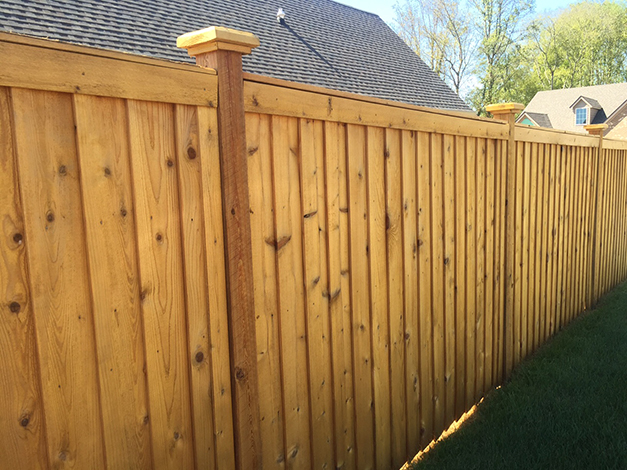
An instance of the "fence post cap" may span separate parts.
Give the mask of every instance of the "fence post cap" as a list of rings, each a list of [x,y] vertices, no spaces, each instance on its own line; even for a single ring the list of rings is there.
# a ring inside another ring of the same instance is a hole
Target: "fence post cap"
[[[239,52],[243,55],[250,54],[252,49],[260,45],[260,41],[254,34],[233,29],[215,26],[183,34],[177,38],[177,47],[187,49],[189,56],[194,57],[202,53],[219,50],[223,50]]]
[[[585,125],[584,128],[590,135],[600,135],[602,134],[604,130],[608,128],[608,124],[591,124],[589,125]]]
[[[517,113],[523,110],[526,107],[520,103],[499,103],[486,106],[486,111],[494,115],[498,114],[502,114]]]

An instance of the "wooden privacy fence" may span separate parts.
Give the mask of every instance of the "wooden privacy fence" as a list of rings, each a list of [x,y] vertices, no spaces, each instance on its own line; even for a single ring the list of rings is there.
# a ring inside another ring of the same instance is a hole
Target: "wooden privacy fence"
[[[184,36],[178,41],[208,69],[0,34],[0,187],[0,468],[240,468],[397,468],[505,378],[513,367],[627,275],[627,142],[514,125],[515,106],[492,107],[498,121],[411,106],[241,73],[241,55],[257,45],[253,36],[219,28]]]

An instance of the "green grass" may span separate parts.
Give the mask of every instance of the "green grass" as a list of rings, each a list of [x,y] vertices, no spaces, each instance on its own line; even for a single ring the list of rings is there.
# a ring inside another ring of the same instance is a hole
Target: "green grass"
[[[436,445],[421,461],[412,467],[416,470],[439,469],[627,469],[627,283],[623,283],[602,299],[596,309],[574,321],[516,369],[507,384],[489,394],[471,418],[455,433]]]

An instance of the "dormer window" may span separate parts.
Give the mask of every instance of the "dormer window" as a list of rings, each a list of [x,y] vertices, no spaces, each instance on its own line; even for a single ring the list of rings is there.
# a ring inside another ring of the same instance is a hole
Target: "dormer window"
[[[575,124],[578,125],[583,125],[587,124],[587,108],[577,108],[575,111],[575,117],[576,121]]]

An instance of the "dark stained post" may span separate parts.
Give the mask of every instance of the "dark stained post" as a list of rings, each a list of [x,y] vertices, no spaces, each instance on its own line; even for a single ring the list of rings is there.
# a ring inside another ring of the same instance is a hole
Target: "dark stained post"
[[[220,156],[226,264],[230,348],[231,352],[231,380],[233,387],[233,405],[236,463],[239,470],[257,469],[261,467],[260,452],[259,399],[256,348],[250,215],[244,109],[242,55],[251,53],[252,49],[259,45],[259,40],[253,34],[220,27],[213,27],[181,35],[177,40],[178,47],[187,49],[190,56],[195,57],[199,66],[218,70],[218,109]]]
[[[599,293],[596,285],[598,277],[598,265],[597,261],[600,257],[600,246],[597,248],[600,221],[597,218],[597,212],[598,204],[604,189],[601,184],[602,178],[600,171],[605,171],[605,167],[603,155],[603,135],[606,128],[607,130],[607,124],[593,124],[583,126],[588,133],[599,137],[598,153],[595,164],[595,169],[592,182],[595,186],[592,220],[593,221],[592,230],[592,257],[591,261],[592,267],[591,271],[590,288],[588,295],[587,309],[592,309],[598,301]],[[603,166],[601,163],[603,159]]]
[[[505,214],[506,218],[505,237],[506,248],[505,253],[505,304],[503,312],[504,319],[502,323],[504,327],[503,335],[504,347],[504,379],[508,377],[514,365],[514,338],[513,334],[514,288],[515,218],[514,202],[516,191],[516,177],[515,173],[516,161],[515,122],[516,114],[523,110],[524,106],[518,103],[506,103],[486,106],[486,110],[496,119],[508,122],[509,128],[507,158],[505,164],[507,175],[506,199]]]

